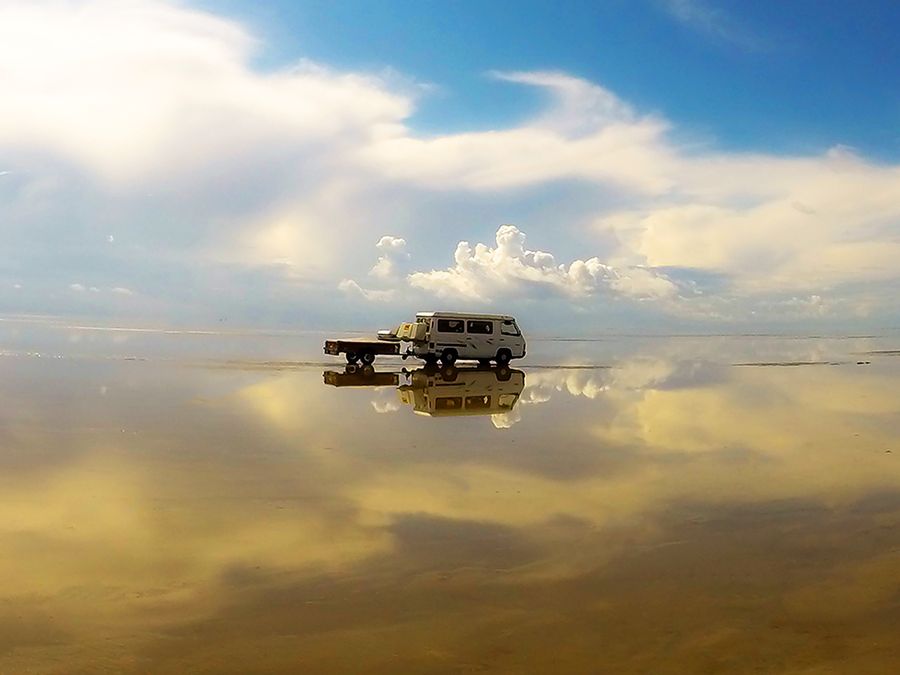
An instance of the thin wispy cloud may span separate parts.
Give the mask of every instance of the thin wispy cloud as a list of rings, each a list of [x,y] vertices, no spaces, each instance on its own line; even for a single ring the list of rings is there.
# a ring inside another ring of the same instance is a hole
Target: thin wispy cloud
[[[669,15],[683,25],[716,41],[727,43],[751,51],[766,51],[772,48],[771,42],[746,27],[741,25],[738,19],[719,7],[714,7],[702,0],[661,0],[662,6]]]

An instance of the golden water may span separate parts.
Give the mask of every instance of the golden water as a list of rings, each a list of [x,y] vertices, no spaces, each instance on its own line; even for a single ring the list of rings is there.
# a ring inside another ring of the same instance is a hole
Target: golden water
[[[262,672],[885,673],[900,660],[900,358],[870,340],[778,342],[710,339],[534,346],[520,380],[486,372],[404,374],[399,363],[378,367],[381,379],[346,378],[340,365],[324,366],[315,350],[265,359],[211,358],[201,344],[134,347],[141,360],[126,359],[121,342],[84,349],[60,345],[39,356],[21,347],[5,350],[0,366],[0,672]],[[471,415],[436,413],[423,403],[425,395],[472,401]]]

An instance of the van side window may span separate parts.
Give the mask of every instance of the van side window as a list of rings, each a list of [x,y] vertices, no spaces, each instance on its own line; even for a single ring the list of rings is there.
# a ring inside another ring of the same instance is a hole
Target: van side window
[[[498,397],[498,407],[502,409],[508,410],[512,409],[518,398],[518,395],[513,393],[501,393]]]
[[[462,409],[463,401],[463,397],[437,397],[435,400],[435,410],[457,410]]]
[[[514,320],[504,320],[501,324],[501,334],[506,335],[517,336],[521,335],[521,334]]]
[[[465,398],[465,407],[469,410],[481,410],[490,409],[491,405],[491,396],[487,395],[481,396],[469,396]]]
[[[438,332],[447,333],[464,333],[464,323],[462,320],[452,319],[439,319],[437,323],[437,328]]]
[[[493,334],[493,321],[471,320],[467,322],[467,329],[468,333],[477,334]]]

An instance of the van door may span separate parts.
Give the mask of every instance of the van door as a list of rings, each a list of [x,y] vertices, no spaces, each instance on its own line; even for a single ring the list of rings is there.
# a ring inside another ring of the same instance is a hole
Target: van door
[[[434,344],[433,353],[440,355],[445,348],[452,348],[457,350],[458,356],[463,357],[467,347],[465,331],[465,323],[463,319],[443,318],[437,318],[433,327],[430,344]],[[436,331],[433,329],[436,323]]]
[[[496,353],[496,347],[494,331],[494,322],[491,320],[473,320],[467,320],[467,357],[475,359],[482,358],[492,358]]]

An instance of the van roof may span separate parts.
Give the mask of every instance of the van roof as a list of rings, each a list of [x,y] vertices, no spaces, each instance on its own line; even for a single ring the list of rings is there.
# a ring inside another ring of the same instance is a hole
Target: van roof
[[[435,311],[433,312],[417,312],[416,317],[454,318],[469,319],[498,320],[515,320],[513,316],[509,315],[471,313],[465,312]]]

